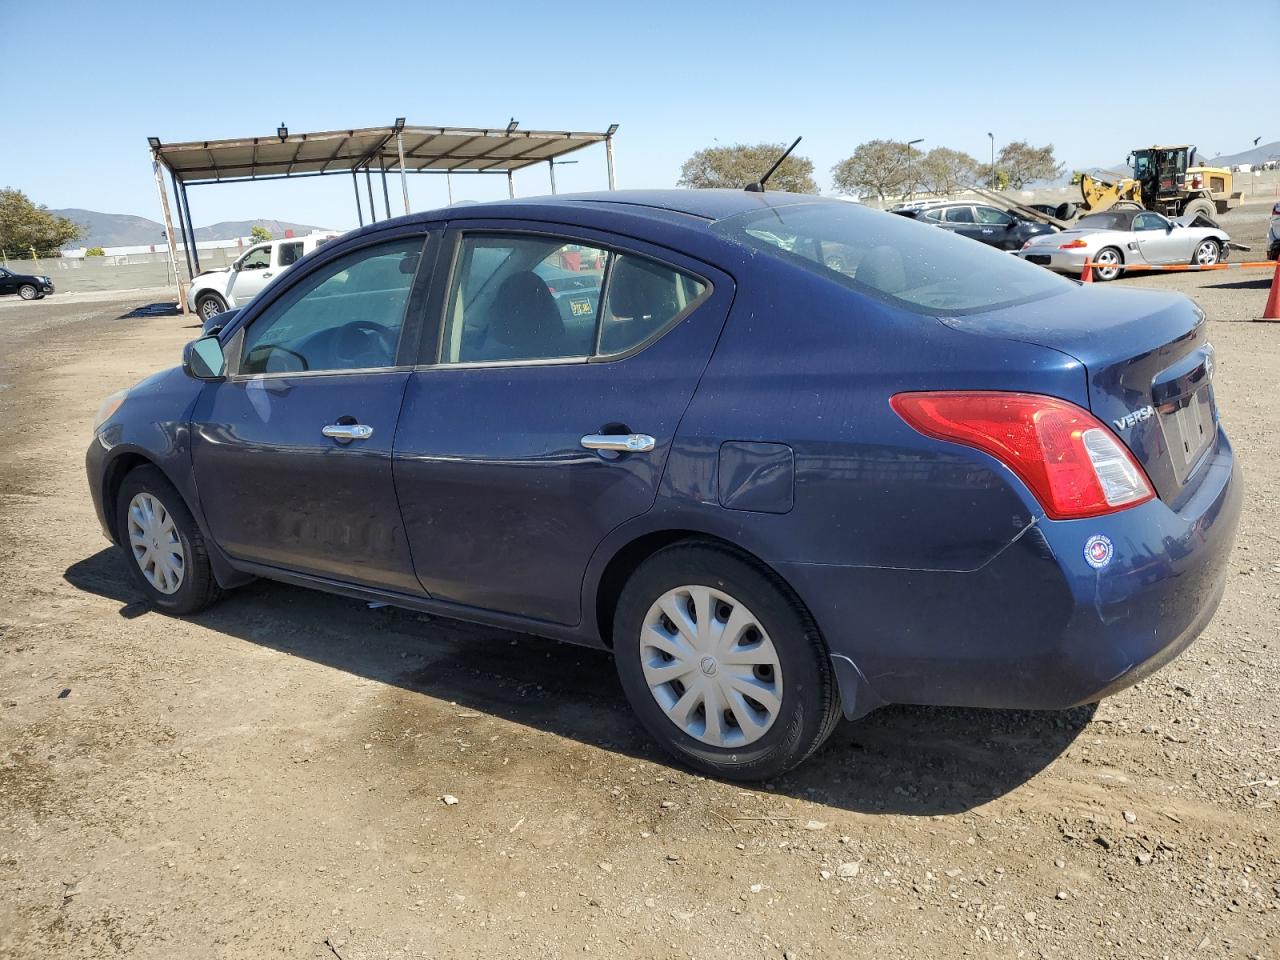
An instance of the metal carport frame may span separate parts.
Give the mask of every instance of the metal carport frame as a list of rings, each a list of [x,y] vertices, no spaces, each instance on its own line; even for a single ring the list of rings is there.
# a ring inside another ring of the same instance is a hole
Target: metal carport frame
[[[385,218],[392,217],[387,175],[399,173],[405,215],[410,213],[407,174],[443,174],[448,181],[451,203],[453,174],[506,175],[509,195],[515,197],[513,172],[547,162],[553,194],[555,190],[554,164],[566,155],[597,143],[604,143],[609,189],[615,189],[613,139],[619,125],[610,125],[605,132],[523,131],[514,119],[503,129],[409,126],[399,117],[392,126],[293,134],[283,124],[270,136],[166,144],[156,137],[147,138],[160,199],[170,260],[176,277],[181,310],[186,313],[186,283],[179,274],[177,238],[162,169],[169,173],[189,278],[201,271],[187,195],[188,186],[351,173],[353,179],[359,224],[365,224],[358,173],[363,169],[369,206],[369,223],[378,221],[373,184],[374,173],[381,177]]]

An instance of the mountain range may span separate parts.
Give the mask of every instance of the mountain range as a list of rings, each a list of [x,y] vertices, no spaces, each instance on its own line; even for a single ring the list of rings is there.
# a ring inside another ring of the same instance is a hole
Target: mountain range
[[[76,242],[76,246],[95,247],[109,247],[160,244],[164,243],[164,229],[161,223],[139,216],[105,213],[77,208],[65,208],[48,211],[53,214],[65,217],[88,228],[86,234]],[[249,236],[252,226],[262,226],[275,237],[282,237],[291,229],[296,235],[304,235],[323,228],[310,225],[270,219],[225,221],[194,229],[196,241],[227,240]]]

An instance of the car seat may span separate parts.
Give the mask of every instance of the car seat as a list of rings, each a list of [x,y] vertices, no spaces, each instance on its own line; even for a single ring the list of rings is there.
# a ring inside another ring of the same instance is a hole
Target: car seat
[[[543,280],[530,270],[511,275],[503,281],[488,312],[490,318],[484,347],[485,359],[539,359],[565,356],[565,329],[556,300]]]

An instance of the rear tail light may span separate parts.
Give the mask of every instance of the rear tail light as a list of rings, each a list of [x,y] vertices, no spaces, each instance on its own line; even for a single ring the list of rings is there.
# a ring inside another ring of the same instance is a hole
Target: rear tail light
[[[1052,519],[1076,519],[1108,514],[1153,499],[1154,493],[1143,469],[1113,434],[1088,411],[1061,399],[1041,395],[987,391],[973,392],[900,393],[891,398],[891,406],[906,423],[924,435],[976,448],[1000,460],[1025,483]]]
[[[1059,249],[1073,249],[1082,248],[1087,246],[1087,241],[1078,238],[1070,241],[1059,246]]]

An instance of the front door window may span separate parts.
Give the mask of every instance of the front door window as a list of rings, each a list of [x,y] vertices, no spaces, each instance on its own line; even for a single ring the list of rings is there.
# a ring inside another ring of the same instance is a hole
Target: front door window
[[[242,352],[239,374],[292,373],[393,367],[407,303],[422,248],[422,239],[403,239],[359,250],[318,269],[269,306],[248,328]]]

